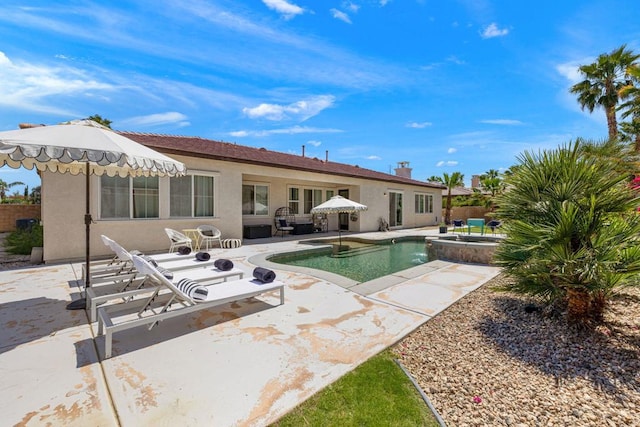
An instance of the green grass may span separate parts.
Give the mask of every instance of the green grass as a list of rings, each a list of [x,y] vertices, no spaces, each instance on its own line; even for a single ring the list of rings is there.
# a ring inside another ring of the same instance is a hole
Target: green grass
[[[343,427],[356,426],[405,426],[409,427],[422,426],[438,426],[437,421],[410,380],[393,360],[393,354],[388,350],[375,356],[301,404],[280,420],[272,425],[273,427],[300,426],[339,426]]]

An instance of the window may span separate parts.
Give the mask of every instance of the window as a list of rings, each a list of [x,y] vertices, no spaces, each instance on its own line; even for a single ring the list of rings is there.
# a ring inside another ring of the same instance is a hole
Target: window
[[[129,178],[111,177],[104,175],[100,178],[101,185],[100,214],[101,218],[109,219],[122,218],[130,218],[129,202],[130,200],[130,182]]]
[[[415,194],[415,213],[420,214],[433,213],[433,196],[424,194]]]
[[[192,200],[191,196],[192,182],[192,176],[185,176],[170,178],[170,217],[188,217],[192,216]]]
[[[297,214],[300,212],[299,207],[300,196],[299,189],[294,187],[290,188],[289,189],[288,204],[291,214]]]
[[[133,189],[133,218],[159,218],[159,178],[157,177],[136,177],[132,179]]]
[[[310,189],[304,189],[304,213],[309,214],[312,208],[322,203],[322,190]]]
[[[268,186],[262,185],[242,185],[242,211],[243,215],[268,215],[269,210],[268,195]]]
[[[170,178],[170,217],[212,217],[215,215],[214,204],[215,186],[214,177],[210,176],[190,175],[180,177]]]
[[[104,219],[154,218],[159,218],[159,177],[138,177],[132,178],[110,177],[103,175],[100,179],[101,188],[100,195],[100,217]]]
[[[288,190],[288,206],[292,214],[310,214],[312,208],[320,204],[325,200],[328,200],[334,196],[334,190],[311,189],[307,188],[301,190],[297,187],[290,187]],[[326,195],[325,199],[323,201],[323,193]],[[301,193],[303,197],[301,199]],[[302,210],[300,209],[302,204]]]
[[[194,184],[194,216],[197,217],[214,216],[214,178],[210,176],[193,176]]]

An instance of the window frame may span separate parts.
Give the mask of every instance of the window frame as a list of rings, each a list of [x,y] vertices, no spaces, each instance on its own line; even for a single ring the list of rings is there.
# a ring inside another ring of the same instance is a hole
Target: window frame
[[[244,207],[244,187],[253,187],[253,213],[245,213],[243,206],[242,210],[242,217],[268,217],[270,210],[270,192],[271,194],[270,185],[267,183],[242,182],[242,199],[241,203]],[[266,212],[261,214],[256,213],[256,196],[258,193],[256,190],[257,187],[264,187],[266,190],[267,203],[266,206]]]
[[[415,193],[414,202],[414,212],[419,215],[426,214],[433,214],[433,195],[426,193]],[[421,206],[419,206],[419,199],[421,199]],[[422,209],[418,208],[422,207]]]
[[[108,221],[145,220],[164,219],[173,220],[199,218],[216,218],[218,206],[219,182],[220,173],[212,171],[190,170],[186,176],[191,178],[190,185],[190,199],[191,203],[190,210],[191,214],[187,216],[171,216],[171,180],[177,177],[148,177],[158,179],[157,195],[158,201],[158,216],[143,218],[134,217],[134,197],[133,180],[140,177],[119,177],[121,176],[109,177],[106,175],[92,177],[92,187],[97,188],[92,197],[95,202],[95,215],[97,219]],[[112,178],[117,178],[121,180],[126,180],[127,192],[127,204],[128,216],[113,216],[105,217],[105,200],[103,196],[103,177]],[[213,179],[211,191],[207,196],[212,198],[212,215],[195,216],[194,185],[194,179],[199,176]]]
[[[190,171],[183,177],[168,177],[167,190],[167,198],[168,210],[167,214],[169,219],[192,218],[215,218],[217,213],[218,178],[219,174],[203,171]],[[171,179],[184,178],[189,176],[190,180],[190,197],[190,215],[171,215],[171,205],[172,201],[171,196]],[[210,196],[212,200],[212,210],[211,215],[196,215],[196,206],[195,181],[199,177],[212,179],[212,193]]]

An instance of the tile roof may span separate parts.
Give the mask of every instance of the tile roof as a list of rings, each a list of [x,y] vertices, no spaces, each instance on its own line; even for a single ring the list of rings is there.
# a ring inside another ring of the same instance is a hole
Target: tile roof
[[[462,187],[453,187],[451,191],[451,195],[454,196],[466,196],[473,195],[474,193],[474,189],[470,188]],[[442,191],[442,196],[446,196],[449,190],[445,187]]]
[[[357,166],[323,160],[314,158],[240,145],[233,143],[223,142],[206,139],[199,137],[117,131],[122,135],[142,144],[167,154],[174,154],[232,162],[252,164],[328,174],[368,179],[414,185],[431,188],[441,189],[446,187],[439,184],[426,182],[375,171]]]

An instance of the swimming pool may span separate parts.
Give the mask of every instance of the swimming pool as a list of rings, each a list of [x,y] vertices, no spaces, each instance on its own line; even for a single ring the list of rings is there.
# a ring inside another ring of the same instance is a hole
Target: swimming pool
[[[372,243],[342,239],[342,246],[349,246],[348,250],[338,250],[337,245],[323,250],[281,254],[269,257],[269,261],[282,264],[318,269],[338,274],[359,282],[365,282],[428,262],[428,258],[424,239],[416,240],[406,240],[394,242]]]

